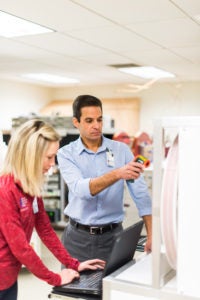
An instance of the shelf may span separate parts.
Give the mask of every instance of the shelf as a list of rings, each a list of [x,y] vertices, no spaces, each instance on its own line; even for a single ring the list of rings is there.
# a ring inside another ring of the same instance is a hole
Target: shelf
[[[61,220],[61,196],[60,179],[60,175],[57,165],[54,169],[54,173],[51,175],[47,175],[45,179],[45,182],[43,192],[43,198],[45,209],[50,219],[51,223],[56,223]]]

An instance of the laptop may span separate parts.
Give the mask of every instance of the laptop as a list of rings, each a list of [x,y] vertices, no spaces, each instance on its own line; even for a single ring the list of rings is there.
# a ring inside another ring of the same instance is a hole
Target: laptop
[[[94,270],[96,271],[87,270],[80,273],[80,278],[73,281],[71,283],[59,286],[53,287],[53,293],[64,294],[68,294],[72,293],[76,295],[82,294],[89,295],[102,295],[102,281],[103,277],[107,276],[115,271],[133,259],[137,246],[140,236],[143,225],[143,221],[142,220],[138,222],[125,229],[121,232],[116,235],[116,238],[113,244],[112,250],[109,258],[104,269],[102,270]]]

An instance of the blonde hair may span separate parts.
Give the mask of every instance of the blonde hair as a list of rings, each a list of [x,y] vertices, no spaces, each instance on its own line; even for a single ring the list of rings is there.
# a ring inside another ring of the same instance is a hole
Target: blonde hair
[[[9,174],[13,175],[16,182],[19,181],[24,192],[30,195],[35,196],[40,196],[44,182],[44,176],[42,171],[43,167],[43,159],[46,152],[51,142],[55,142],[60,140],[59,134],[55,131],[53,127],[46,123],[38,119],[33,119],[26,122],[14,131],[9,142],[8,147],[7,153],[3,165],[2,174]]]

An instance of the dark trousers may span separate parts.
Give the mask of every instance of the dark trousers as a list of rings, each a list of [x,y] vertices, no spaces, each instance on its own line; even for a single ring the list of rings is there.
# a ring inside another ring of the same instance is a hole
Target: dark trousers
[[[0,300],[16,300],[17,298],[18,286],[16,281],[11,287],[5,290],[0,291]]]
[[[111,250],[116,233],[120,232],[123,228],[121,224],[116,228],[108,232],[102,233],[104,234],[99,234],[93,235],[88,232],[78,228],[78,229],[70,224],[69,223],[66,227],[62,236],[62,242],[72,257],[76,258],[80,261],[84,261],[90,259],[97,258],[107,260],[111,251]]]

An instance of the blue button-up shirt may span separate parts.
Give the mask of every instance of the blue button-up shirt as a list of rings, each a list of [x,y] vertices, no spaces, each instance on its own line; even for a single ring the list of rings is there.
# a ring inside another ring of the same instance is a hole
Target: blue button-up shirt
[[[100,225],[110,223],[121,222],[124,218],[123,200],[124,188],[124,179],[119,180],[93,197],[90,192],[89,185],[90,179],[98,177],[116,168],[122,167],[133,159],[133,155],[128,146],[124,143],[116,141],[103,137],[102,144],[96,153],[86,148],[79,137],[77,140],[70,143],[59,149],[57,156],[57,158],[61,174],[69,189],[68,200],[68,204],[64,211],[65,214],[80,223],[90,225]],[[130,194],[136,205],[140,216],[149,215],[151,214],[151,200],[147,186],[142,175],[134,182],[126,181]],[[113,164],[108,163],[108,151],[113,159]]]

